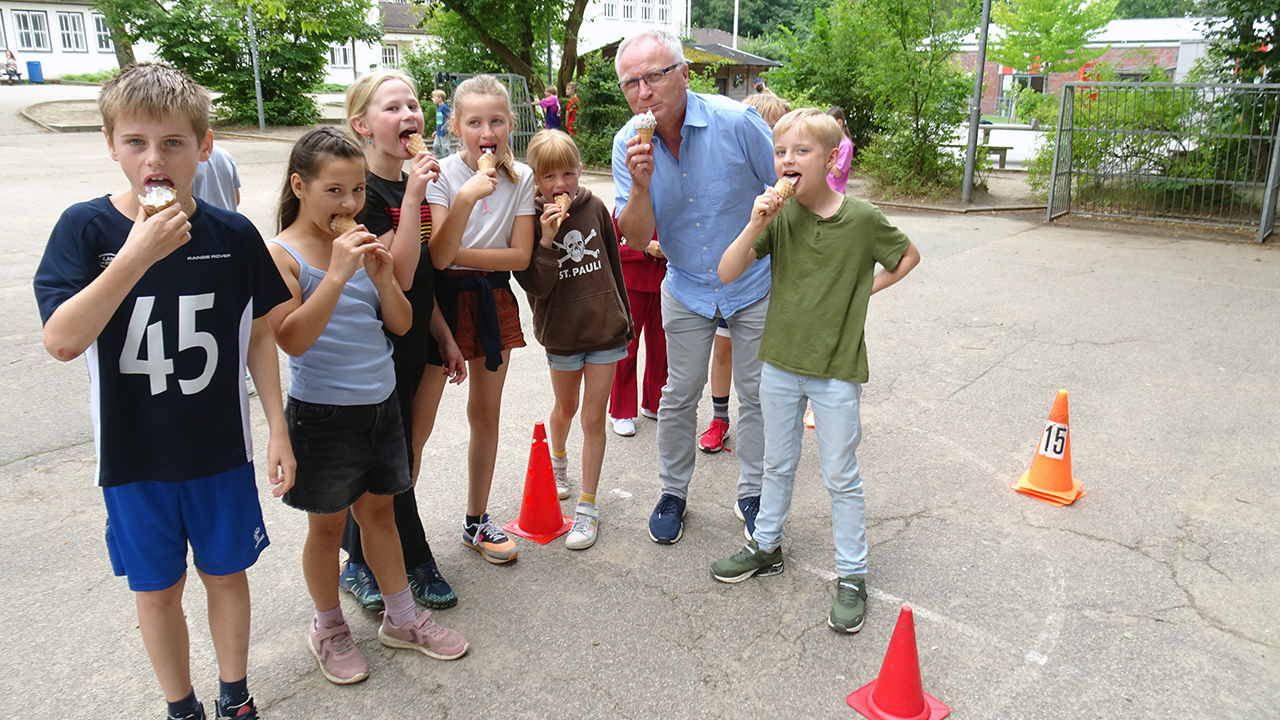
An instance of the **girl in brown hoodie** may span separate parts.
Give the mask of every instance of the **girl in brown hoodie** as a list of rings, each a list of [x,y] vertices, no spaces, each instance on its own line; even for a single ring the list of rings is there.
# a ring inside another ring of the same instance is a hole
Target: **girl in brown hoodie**
[[[566,443],[570,425],[578,407],[581,393],[583,443],[582,466],[582,490],[576,510],[574,524],[565,541],[569,549],[586,549],[595,543],[598,531],[598,512],[595,501],[605,448],[605,416],[616,362],[626,357],[626,344],[635,336],[623,280],[616,235],[609,211],[601,200],[579,185],[582,163],[573,139],[560,130],[543,130],[531,140],[527,152],[538,190],[535,207],[542,208],[529,267],[515,276],[527,293],[534,313],[535,336],[547,351],[555,402],[548,427],[553,469],[560,499],[569,497]]]

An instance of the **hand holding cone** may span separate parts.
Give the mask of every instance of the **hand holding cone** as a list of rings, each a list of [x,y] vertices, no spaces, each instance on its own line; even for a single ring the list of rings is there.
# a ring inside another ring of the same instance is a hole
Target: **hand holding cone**
[[[147,189],[146,195],[136,196],[149,218],[177,201],[176,194],[172,188],[166,186],[154,185]]]
[[[794,185],[790,179],[783,177],[778,180],[774,186],[774,190],[779,194],[784,201],[794,196]]]

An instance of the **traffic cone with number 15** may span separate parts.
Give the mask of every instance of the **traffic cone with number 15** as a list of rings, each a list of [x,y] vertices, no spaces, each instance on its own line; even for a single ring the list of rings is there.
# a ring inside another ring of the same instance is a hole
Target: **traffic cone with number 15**
[[[1013,488],[1020,492],[1059,506],[1068,505],[1086,494],[1081,487],[1081,482],[1072,476],[1068,412],[1068,394],[1066,390],[1059,390],[1046,426],[1030,468]]]

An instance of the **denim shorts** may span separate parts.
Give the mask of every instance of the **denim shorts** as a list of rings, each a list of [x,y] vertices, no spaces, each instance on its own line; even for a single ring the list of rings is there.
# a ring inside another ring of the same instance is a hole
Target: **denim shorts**
[[[619,362],[628,356],[626,345],[617,348],[603,351],[581,353],[570,355],[558,355],[545,353],[551,368],[559,371],[572,372],[583,369],[585,363],[604,365]]]
[[[382,495],[396,495],[407,491],[412,485],[402,422],[397,395],[393,392],[385,401],[372,405],[343,406],[309,403],[289,396],[286,408],[289,435],[297,462],[296,483],[282,498],[289,506],[312,513],[329,514],[346,510],[366,492]]]

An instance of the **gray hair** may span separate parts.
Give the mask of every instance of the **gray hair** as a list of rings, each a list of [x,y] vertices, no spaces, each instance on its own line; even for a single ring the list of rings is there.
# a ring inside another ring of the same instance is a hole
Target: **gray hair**
[[[682,43],[679,38],[664,30],[655,29],[643,31],[627,38],[619,46],[615,58],[615,72],[621,81],[621,59],[624,52],[632,42],[645,37],[652,38],[660,44],[665,47],[674,63],[678,65],[686,65],[687,61],[684,56]]]

